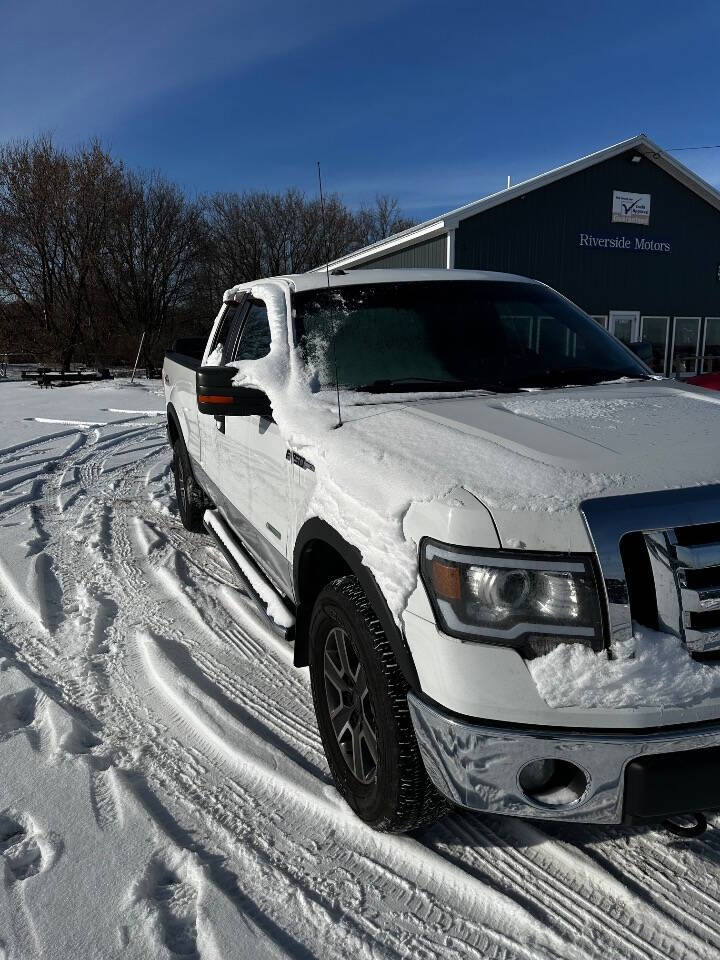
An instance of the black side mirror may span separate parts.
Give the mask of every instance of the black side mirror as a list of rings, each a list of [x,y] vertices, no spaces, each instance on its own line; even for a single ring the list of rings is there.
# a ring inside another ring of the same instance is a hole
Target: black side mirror
[[[629,343],[628,346],[643,362],[649,366],[651,365],[653,357],[653,351],[652,344],[646,341],[636,341]]]
[[[270,419],[272,415],[272,410],[268,396],[260,389],[232,385],[232,381],[237,372],[236,368],[221,366],[203,366],[196,371],[196,386],[198,409],[200,413],[218,416],[249,416],[256,415]]]

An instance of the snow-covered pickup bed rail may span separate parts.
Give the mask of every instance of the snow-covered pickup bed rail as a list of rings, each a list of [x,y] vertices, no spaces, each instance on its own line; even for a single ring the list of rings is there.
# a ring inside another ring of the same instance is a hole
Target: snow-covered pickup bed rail
[[[295,666],[309,666],[317,720],[328,763],[339,791],[360,817],[378,829],[406,830],[440,816],[450,803],[478,811],[599,823],[644,822],[720,807],[720,495],[719,399],[706,391],[654,377],[635,355],[559,294],[526,278],[463,271],[375,270],[287,276],[242,285],[228,290],[207,342],[179,341],[165,359],[164,378],[177,498],[187,529],[214,533],[294,650]]]

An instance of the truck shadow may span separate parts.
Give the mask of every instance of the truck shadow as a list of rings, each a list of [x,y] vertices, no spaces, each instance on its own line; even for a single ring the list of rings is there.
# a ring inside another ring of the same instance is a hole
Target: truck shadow
[[[708,818],[708,830],[697,838],[679,838],[660,825],[598,825],[553,822],[478,814],[457,810],[432,826],[418,830],[415,834],[416,839],[484,882],[492,882],[493,873],[503,874],[502,862],[509,857],[519,865],[542,864],[545,871],[564,876],[577,869],[579,875],[589,869],[600,870],[610,875],[624,887],[644,899],[648,899],[647,885],[641,875],[648,870],[672,883],[688,868],[693,874],[702,873],[703,867],[692,867],[692,860],[702,860],[716,868],[720,863],[720,832],[717,828],[720,817]]]
[[[691,942],[698,934],[716,949],[717,874],[720,861],[720,833],[716,816],[702,836],[680,840],[660,826],[601,826],[525,820],[455,811],[433,826],[417,831],[414,839],[458,868],[472,880],[504,896],[548,928],[563,928],[563,937],[570,937],[589,957],[598,941],[608,938],[608,956],[636,956],[634,947],[640,947],[643,956],[661,956],[653,944],[655,930],[664,930],[674,943]],[[615,952],[625,936],[629,938],[628,954]]]

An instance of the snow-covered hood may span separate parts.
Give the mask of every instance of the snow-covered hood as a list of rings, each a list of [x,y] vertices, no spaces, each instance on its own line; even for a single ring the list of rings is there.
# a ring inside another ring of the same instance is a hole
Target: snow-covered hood
[[[408,406],[416,415],[497,444],[540,463],[581,474],[611,474],[634,492],[720,481],[720,394],[684,386],[674,381],[651,381],[527,393],[510,397],[486,396],[427,401]]]
[[[363,444],[376,444],[381,468],[405,463],[405,482],[418,487],[418,477],[424,477],[425,496],[412,496],[416,502],[430,499],[429,490],[439,493],[460,485],[490,510],[502,546],[585,551],[592,548],[579,507],[584,499],[716,483],[720,480],[720,395],[670,381],[644,381],[508,395],[438,396],[380,408],[372,418],[348,426],[362,435]],[[358,407],[348,418],[361,415]]]

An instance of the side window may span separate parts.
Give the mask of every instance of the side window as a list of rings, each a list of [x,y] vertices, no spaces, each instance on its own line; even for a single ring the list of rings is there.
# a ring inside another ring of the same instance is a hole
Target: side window
[[[211,353],[213,354],[220,348],[221,353],[228,340],[228,334],[232,323],[239,312],[237,303],[231,303],[226,306],[216,333],[212,343]]]
[[[271,338],[266,304],[259,300],[252,299],[246,314],[239,342],[234,354],[234,360],[248,360],[259,359],[265,356],[270,352]]]
[[[232,360],[242,325],[243,317],[245,312],[242,306],[238,305],[229,324],[227,335],[222,348],[222,358],[221,363],[224,365]]]

